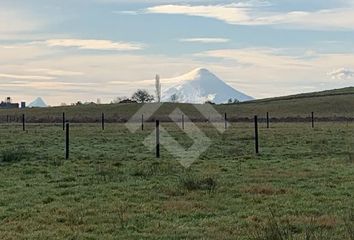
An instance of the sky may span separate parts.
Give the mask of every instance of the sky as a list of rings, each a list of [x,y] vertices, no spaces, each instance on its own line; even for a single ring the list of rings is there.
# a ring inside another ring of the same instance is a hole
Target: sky
[[[153,92],[155,74],[160,74],[163,90],[175,84],[166,80],[178,76],[200,67],[208,69],[236,89],[256,98],[262,98],[345,87],[354,85],[354,0],[244,0],[227,1],[221,0],[192,0],[188,1],[170,0],[0,0],[0,99],[10,96],[16,101],[24,101],[29,102],[40,96],[50,105],[68,104],[79,101],[96,102],[98,98],[105,104],[117,97],[130,96],[138,88],[147,89]]]

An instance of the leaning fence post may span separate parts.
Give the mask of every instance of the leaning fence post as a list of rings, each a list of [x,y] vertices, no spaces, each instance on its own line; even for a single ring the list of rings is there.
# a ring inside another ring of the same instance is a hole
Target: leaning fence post
[[[311,114],[312,127],[313,129],[315,125],[314,124],[314,112],[311,113]]]
[[[65,129],[66,119],[65,112],[63,112],[62,115],[62,122],[63,132]]]
[[[103,112],[102,111],[101,118],[101,122],[102,130],[105,130],[105,116]]]
[[[255,134],[255,148],[256,154],[259,154],[259,141],[258,137],[259,139],[258,132],[258,117],[256,116],[254,116],[254,120]]]
[[[267,126],[268,130],[270,127],[270,121],[269,116],[269,112],[267,112],[267,117],[266,115],[267,120],[266,118]]]
[[[65,159],[69,159],[69,142],[70,138],[69,140],[70,127],[69,122],[66,122],[65,125],[66,131],[65,146]]]
[[[159,130],[160,126],[160,121],[158,120],[156,120],[156,158],[160,158],[160,134]]]
[[[25,114],[22,114],[22,126],[24,132],[26,130],[25,121]]]

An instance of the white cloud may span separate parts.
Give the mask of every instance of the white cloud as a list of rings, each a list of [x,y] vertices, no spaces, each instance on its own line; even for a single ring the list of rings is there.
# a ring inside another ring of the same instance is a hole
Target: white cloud
[[[198,57],[204,57],[221,58],[236,61],[240,66],[251,67],[281,68],[285,69],[294,68],[300,69],[309,68],[312,66],[308,62],[304,61],[298,57],[294,56],[289,56],[285,54],[281,54],[282,51],[279,49],[265,48],[244,48],[240,49],[225,49],[206,51],[195,55]]]
[[[165,76],[182,72],[187,68],[200,66],[200,64],[191,59],[152,55],[148,56],[124,53],[114,54],[107,54],[100,52],[91,52],[83,54],[75,51],[69,51],[64,54],[56,49],[42,44],[18,44],[8,45],[4,46],[0,46],[0,55],[4,54],[6,58],[0,58],[0,73],[3,75],[0,78],[0,87],[1,91],[8,94],[18,101],[24,100],[29,101],[41,95],[50,105],[60,104],[61,102],[92,101],[96,101],[97,98],[101,98],[103,102],[108,102],[118,96],[128,96],[138,88],[146,88],[153,92],[154,77],[158,73]]]
[[[330,69],[338,69],[345,65],[350,69],[354,69],[354,54],[350,53],[343,54],[325,53],[318,52],[309,58],[306,49],[297,51],[296,55],[289,54],[289,50],[294,53],[294,49],[251,48],[244,49],[223,49],[203,52],[195,56],[208,59],[208,63],[213,64],[212,69],[223,79],[227,81],[232,86],[258,98],[285,95],[311,91],[316,91],[336,88],[347,87],[354,84],[354,77],[345,81],[333,81],[330,76],[325,74]]]
[[[347,8],[325,9],[311,12],[301,11],[277,12],[269,12],[255,4],[245,4],[239,3],[237,4],[200,5],[159,5],[147,8],[144,12],[155,14],[179,14],[191,16],[196,16],[216,19],[230,24],[239,25],[277,25],[289,27],[294,27],[310,29],[324,29],[328,28],[341,29],[354,29],[354,8]]]
[[[1,5],[0,10],[0,33],[3,34],[13,34],[21,32],[30,32],[39,28],[42,24],[38,21],[31,17],[26,13],[17,9],[8,8]]]
[[[114,11],[112,12],[118,14],[131,15],[137,15],[140,13],[137,11],[128,10],[124,11]]]
[[[230,39],[222,38],[181,38],[183,39],[179,39],[179,41],[184,42],[188,42],[205,43],[225,43],[230,41]]]
[[[354,71],[344,68],[340,68],[329,73],[326,75],[331,76],[332,79],[339,80],[346,80],[353,79],[354,77]]]
[[[35,68],[33,69],[29,69],[26,71],[33,72],[37,72],[52,76],[81,76],[85,74],[83,72],[79,72],[63,70],[53,69],[39,68]]]
[[[311,51],[290,49],[258,48],[223,49],[202,52],[196,55],[184,55],[180,57],[170,57],[162,55],[141,55],[124,53],[114,54],[107,54],[100,52],[83,53],[70,51],[58,54],[57,49],[43,45],[28,45],[22,46],[15,44],[13,48],[8,46],[4,48],[0,47],[0,55],[5,54],[6,58],[0,60],[0,90],[16,99],[28,101],[39,96],[43,97],[49,104],[54,105],[62,102],[91,101],[101,98],[103,102],[108,102],[118,96],[128,96],[138,88],[145,88],[153,92],[155,75],[160,74],[162,81],[162,85],[164,89],[172,85],[167,79],[179,76],[197,67],[204,67],[209,69],[236,89],[258,98],[292,94],[308,91],[343,87],[354,84],[354,78],[346,81],[334,81],[327,75],[328,69],[339,69],[345,66],[349,69],[354,69],[354,54],[326,54]]]
[[[0,73],[0,79],[16,79],[33,80],[49,80],[54,79],[54,77],[48,76],[31,75],[25,75],[9,74],[4,74]]]
[[[72,47],[81,49],[92,50],[99,50],[120,51],[127,51],[140,50],[144,48],[144,45],[139,43],[125,42],[115,42],[108,40],[86,39],[52,39],[41,42],[34,42],[33,44],[43,43],[48,46],[51,47]]]
[[[7,87],[14,88],[14,87],[19,88],[19,87],[24,88],[31,88],[37,90],[37,91],[42,90],[66,90],[70,89],[72,90],[75,88],[79,88],[91,86],[97,87],[97,85],[92,83],[85,83],[83,82],[79,83],[75,83],[59,81],[48,81],[50,82],[42,81],[11,81],[13,82],[4,83],[0,83],[0,87],[4,87],[3,88]]]
[[[224,0],[93,0],[100,3],[149,3],[162,4],[177,3],[181,4],[194,3],[222,3],[226,1]],[[251,1],[255,1],[257,0],[253,0]]]
[[[247,13],[247,9],[239,7],[235,7],[234,5],[200,5],[196,6],[190,5],[157,5],[159,6],[150,7],[146,9],[146,13],[165,14],[182,14],[192,16],[197,16],[204,17],[213,18],[224,21],[231,24],[244,23],[248,22],[251,20]]]

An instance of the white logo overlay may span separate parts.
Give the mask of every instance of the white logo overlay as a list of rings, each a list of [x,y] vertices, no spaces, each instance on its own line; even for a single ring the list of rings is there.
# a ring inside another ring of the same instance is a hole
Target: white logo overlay
[[[211,146],[211,139],[205,135],[205,134],[196,124],[191,121],[189,117],[178,108],[177,108],[168,116],[172,121],[176,123],[179,128],[193,141],[193,144],[187,148],[183,146],[173,137],[169,133],[166,129],[160,126],[160,142],[163,147],[180,162],[183,167],[188,168]],[[209,121],[212,125],[221,135],[225,130],[228,124],[222,115],[215,110],[212,105],[208,104],[202,105],[193,105],[203,117]],[[153,114],[159,110],[162,105],[161,103],[155,103],[153,104],[144,104],[129,120],[126,125],[130,132],[134,133],[140,129],[140,125],[138,122],[143,114],[144,119],[148,120]],[[153,150],[155,146],[156,132],[154,129],[143,141],[143,143],[148,149]],[[185,122],[188,123],[188,127],[183,128],[180,123],[183,116]]]

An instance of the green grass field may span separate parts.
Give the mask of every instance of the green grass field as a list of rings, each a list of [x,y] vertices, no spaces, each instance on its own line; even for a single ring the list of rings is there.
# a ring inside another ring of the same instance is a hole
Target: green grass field
[[[69,160],[64,160],[64,133],[60,125],[32,124],[27,126],[27,131],[23,132],[20,124],[0,125],[0,239],[354,239],[354,123],[318,123],[314,129],[307,123],[272,124],[269,130],[260,123],[260,155],[254,155],[253,124],[235,123],[222,135],[206,123],[198,125],[212,141],[212,146],[188,169],[183,168],[177,160],[162,147],[161,158],[156,160],[153,153],[141,143],[154,129],[153,123],[147,124],[144,132],[130,133],[124,124],[107,124],[104,133],[98,124],[71,124],[71,155]],[[188,146],[193,142],[173,123],[161,123],[183,146]]]

